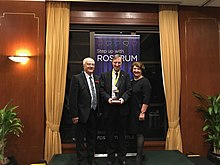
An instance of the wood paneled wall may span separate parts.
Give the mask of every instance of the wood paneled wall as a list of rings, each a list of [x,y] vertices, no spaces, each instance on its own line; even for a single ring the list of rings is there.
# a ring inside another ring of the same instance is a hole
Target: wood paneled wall
[[[73,24],[83,24],[104,25],[136,25],[134,26],[143,25],[152,25],[156,26],[159,22],[158,17],[158,5],[144,5],[126,4],[98,3],[72,3],[71,8],[71,18],[70,22]]]
[[[0,86],[0,107],[2,108],[5,104],[11,100],[13,105],[18,105],[19,107],[17,110],[18,114],[21,119],[24,126],[23,132],[19,138],[15,136],[9,136],[6,152],[6,155],[14,155],[19,165],[27,165],[34,161],[38,161],[43,158],[44,148],[44,129],[45,125],[44,108],[44,58],[45,36],[45,2],[23,2],[1,1],[0,4],[0,74],[1,81]],[[26,49],[30,51],[31,57],[28,63],[24,65],[10,61],[7,56],[14,55],[18,49]]]
[[[191,152],[205,156],[209,149],[209,145],[204,142],[202,127],[204,123],[202,116],[197,112],[195,108],[198,103],[196,99],[192,95],[193,91],[208,95],[212,95],[217,94],[220,90],[220,84],[219,86],[220,78],[220,37],[219,33],[220,29],[219,25],[220,23],[220,8],[211,8],[181,7],[179,11],[179,20],[181,52],[182,85],[181,94],[181,123],[183,143],[184,153]]]

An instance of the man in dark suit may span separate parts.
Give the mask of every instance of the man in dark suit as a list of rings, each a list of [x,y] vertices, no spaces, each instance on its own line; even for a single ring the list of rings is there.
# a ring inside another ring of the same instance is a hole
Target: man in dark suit
[[[107,165],[112,165],[115,160],[115,153],[117,153],[119,162],[120,164],[125,165],[126,163],[125,154],[126,156],[125,137],[126,131],[127,117],[129,113],[129,108],[127,102],[131,94],[131,89],[130,78],[129,74],[122,70],[121,69],[122,61],[122,57],[119,55],[115,55],[112,61],[113,70],[112,70],[101,75],[100,84],[100,94],[103,102],[103,116],[106,122],[106,128],[107,148],[108,160]],[[118,138],[118,142],[116,146],[114,137],[115,131],[117,131]]]
[[[84,71],[78,75],[74,75],[71,82],[70,97],[70,105],[72,117],[73,124],[76,124],[76,143],[77,157],[77,161],[78,165],[88,165],[86,164],[92,165],[96,164],[94,160],[95,147],[97,130],[96,129],[96,120],[99,107],[98,105],[99,95],[99,77],[93,74],[95,67],[95,62],[92,58],[88,57],[83,60],[83,65]],[[86,137],[86,147],[84,144],[84,140]]]

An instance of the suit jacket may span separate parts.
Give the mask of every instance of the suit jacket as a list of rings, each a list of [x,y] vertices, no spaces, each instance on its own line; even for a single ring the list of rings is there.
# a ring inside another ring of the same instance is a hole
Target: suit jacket
[[[129,111],[128,102],[127,102],[129,98],[131,95],[131,90],[130,75],[124,71],[122,70],[121,69],[118,81],[118,91],[119,89],[118,97],[124,99],[125,103],[121,104],[114,104],[117,105],[117,108],[120,112],[121,115],[128,115]],[[112,71],[108,71],[110,72],[103,73],[101,76],[100,81],[100,93],[103,107],[102,112],[105,118],[106,117],[107,117],[109,112],[112,107],[116,108],[116,106],[113,105],[108,103],[108,99],[111,98],[112,92]]]
[[[77,117],[79,117],[79,121],[83,123],[86,123],[88,119],[90,111],[91,111],[91,96],[89,88],[84,72],[81,73],[73,76],[71,81],[70,88],[70,109],[72,116],[72,118]],[[96,91],[97,99],[97,106],[96,110],[98,113],[99,109],[99,78],[97,75],[93,75],[94,77]]]

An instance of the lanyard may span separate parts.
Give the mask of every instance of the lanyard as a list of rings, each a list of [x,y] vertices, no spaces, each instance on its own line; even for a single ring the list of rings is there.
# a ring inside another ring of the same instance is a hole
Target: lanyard
[[[117,78],[115,73],[117,73],[114,71],[112,69],[112,77],[114,77],[114,85],[116,85],[118,81],[120,75],[120,71],[119,71],[117,76]]]

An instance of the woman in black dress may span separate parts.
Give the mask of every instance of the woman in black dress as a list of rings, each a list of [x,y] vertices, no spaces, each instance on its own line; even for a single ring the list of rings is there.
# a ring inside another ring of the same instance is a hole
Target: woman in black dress
[[[129,130],[131,134],[135,134],[137,139],[137,148],[136,165],[140,165],[142,164],[144,144],[144,126],[145,114],[147,110],[150,98],[151,92],[151,86],[149,81],[147,78],[143,77],[142,73],[145,68],[143,64],[140,62],[134,62],[131,67],[131,70],[134,76],[131,82],[132,88],[132,95],[130,101],[130,118],[129,116],[130,123]]]

